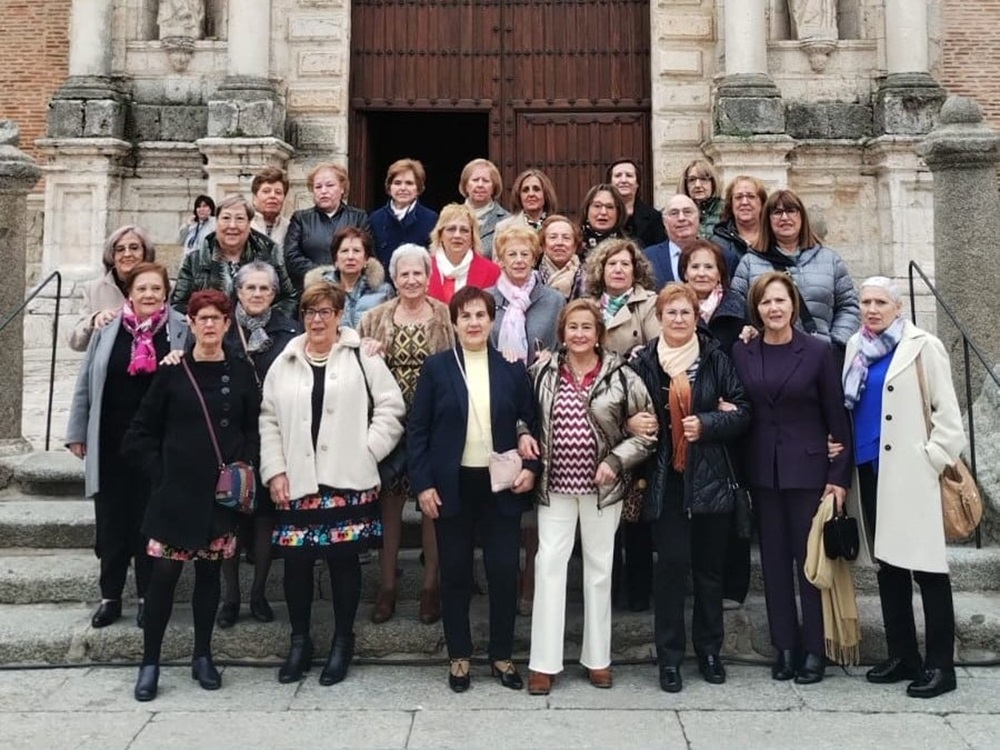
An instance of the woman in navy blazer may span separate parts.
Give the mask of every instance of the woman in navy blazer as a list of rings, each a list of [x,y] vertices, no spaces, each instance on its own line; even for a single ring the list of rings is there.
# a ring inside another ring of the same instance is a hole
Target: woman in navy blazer
[[[480,532],[489,591],[491,671],[506,688],[521,689],[523,683],[511,660],[520,556],[520,516],[529,506],[539,463],[526,460],[510,491],[492,493],[488,468],[488,455],[519,448],[519,425],[524,439],[537,435],[535,401],[527,372],[521,362],[509,363],[487,342],[495,315],[495,302],[491,294],[469,285],[456,292],[449,305],[459,347],[427,357],[421,370],[407,427],[408,478],[422,512],[434,520],[440,561],[442,620],[450,659],[449,686],[457,693],[470,687],[469,669],[473,648],[468,611],[473,590],[473,554],[476,525]]]
[[[744,479],[752,492],[757,507],[766,602],[772,643],[779,654],[771,673],[775,680],[795,679],[798,684],[815,684],[823,679],[825,668],[822,604],[819,592],[803,575],[807,541],[813,517],[823,496],[833,492],[838,508],[842,507],[852,472],[851,436],[837,365],[829,343],[792,327],[798,316],[799,299],[791,278],[777,271],[761,275],[751,287],[748,308],[751,320],[763,333],[748,343],[736,343],[731,356],[751,401],[753,420],[743,451]],[[793,560],[798,570],[802,620],[800,628],[794,593]],[[828,437],[846,447],[832,461],[828,456]]]

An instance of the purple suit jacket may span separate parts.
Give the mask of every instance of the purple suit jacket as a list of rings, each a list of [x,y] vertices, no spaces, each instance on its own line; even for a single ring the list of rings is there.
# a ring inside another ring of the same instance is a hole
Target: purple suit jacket
[[[822,489],[827,483],[850,487],[853,464],[853,447],[849,420],[845,409],[840,374],[830,344],[795,329],[790,351],[791,363],[779,388],[766,383],[763,376],[762,341],[759,336],[747,344],[737,341],[732,350],[732,360],[751,400],[753,420],[742,450],[744,479],[751,488],[772,489]],[[841,454],[832,461],[828,459],[827,434],[845,446]]]

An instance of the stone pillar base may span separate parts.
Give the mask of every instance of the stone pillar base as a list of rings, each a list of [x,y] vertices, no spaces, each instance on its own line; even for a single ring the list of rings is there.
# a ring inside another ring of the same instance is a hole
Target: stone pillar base
[[[763,135],[751,137],[717,136],[703,144],[703,151],[712,161],[722,184],[726,184],[738,174],[748,174],[753,175],[764,181],[770,189],[783,188],[788,185],[789,155],[795,146],[795,141],[787,135]]]
[[[121,80],[109,77],[91,76],[77,76],[69,78],[53,96],[47,116],[47,134],[48,138],[124,137],[128,105],[128,96]]]
[[[208,138],[283,138],[285,129],[285,107],[273,82],[267,79],[244,77],[228,77],[217,90],[208,104]]]
[[[946,93],[928,73],[922,72],[889,74],[880,84],[874,98],[874,118],[875,132],[879,134],[914,135],[928,134],[936,125],[938,114],[946,98]]]
[[[210,138],[198,139],[196,145],[206,160],[205,170],[208,178],[207,193],[219,197],[233,193],[249,194],[252,177],[264,167],[272,166],[284,169],[294,153],[294,148],[279,138],[270,137],[250,138]]]
[[[762,134],[779,134],[785,132],[785,113],[780,91],[767,75],[759,74],[734,74],[724,77],[716,90],[714,110],[714,134],[724,136],[748,136]]]

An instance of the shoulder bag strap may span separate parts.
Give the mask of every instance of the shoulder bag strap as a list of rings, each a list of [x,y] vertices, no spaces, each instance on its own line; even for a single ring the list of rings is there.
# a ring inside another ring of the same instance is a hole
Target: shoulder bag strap
[[[475,408],[474,400],[472,398],[465,370],[459,357],[457,348],[452,348],[453,354],[460,373],[466,386],[470,409],[471,409],[475,420],[485,442],[487,434],[480,420],[477,412]]]
[[[235,320],[232,322],[236,323],[237,330],[243,347],[244,353],[250,363],[258,389],[262,389],[262,384],[258,375],[252,354],[249,352],[246,338],[242,328]]]
[[[922,364],[922,355],[918,354],[915,360],[915,366],[917,371],[918,385],[920,393],[923,415],[928,438],[932,432],[931,411],[929,401],[929,397],[924,370]]]
[[[222,456],[210,415],[200,389],[189,367],[185,358],[181,358],[181,363],[194,389],[202,409],[213,447],[220,469],[225,466]]]
[[[370,424],[374,411],[374,400],[366,370],[363,364],[361,355],[360,348],[352,348],[362,374],[366,389],[368,405],[368,419]]]

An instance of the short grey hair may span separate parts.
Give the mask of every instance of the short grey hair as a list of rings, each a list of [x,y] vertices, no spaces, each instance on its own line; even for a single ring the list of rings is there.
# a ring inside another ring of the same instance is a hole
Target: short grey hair
[[[237,290],[242,289],[248,276],[254,273],[263,273],[267,274],[273,291],[277,294],[279,290],[279,278],[274,266],[266,262],[259,260],[255,260],[240,267],[235,278],[235,287]]]
[[[107,239],[102,256],[102,262],[106,271],[110,272],[114,267],[114,248],[125,235],[129,233],[135,234],[143,247],[143,254],[142,261],[147,262],[155,262],[156,251],[155,246],[146,231],[137,225],[125,225],[115,230]]]
[[[871,287],[881,288],[887,292],[893,301],[898,303],[902,302],[902,296],[898,284],[891,278],[884,276],[873,276],[866,279],[861,283],[860,288]]]
[[[250,201],[242,195],[238,194],[233,194],[223,199],[216,207],[216,218],[224,209],[230,209],[236,206],[242,207],[246,212],[248,220],[252,221],[255,211]]]
[[[405,243],[396,248],[390,259],[389,266],[389,276],[395,282],[397,266],[400,260],[410,258],[419,258],[423,263],[425,272],[429,277],[431,270],[431,257],[429,251],[423,246],[412,243]]]

